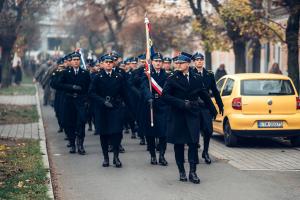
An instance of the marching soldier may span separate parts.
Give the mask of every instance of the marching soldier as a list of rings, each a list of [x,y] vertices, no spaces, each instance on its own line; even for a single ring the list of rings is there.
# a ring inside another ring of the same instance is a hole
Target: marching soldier
[[[125,106],[125,125],[124,123],[125,129],[125,133],[129,133],[129,126],[130,128],[132,133],[131,137],[132,139],[136,139],[137,132],[137,128],[135,124],[135,117],[132,110],[127,106]],[[132,68],[132,65],[134,65],[137,63],[137,59],[131,58],[133,59],[130,59],[126,60],[126,63],[128,63],[126,67],[126,80],[129,81],[132,75],[132,73],[135,68]]]
[[[127,95],[126,94],[126,80],[121,74],[116,72],[116,70],[113,70],[113,56],[107,55],[103,57],[104,68],[94,79],[89,90],[89,96],[91,97],[94,106],[99,112],[95,113],[95,120],[97,131],[100,135],[100,139],[104,160],[102,166],[104,167],[108,167],[109,163],[108,146],[110,141],[113,146],[113,151],[114,155],[113,160],[113,164],[118,168],[122,167],[122,164],[119,158],[119,148],[121,143],[122,137],[122,133],[124,121],[124,109],[122,104],[126,99]]]
[[[60,79],[58,82],[58,88],[64,91],[65,95],[64,108],[64,128],[70,142],[71,147],[70,149],[70,153],[76,153],[76,146],[77,144],[78,152],[79,154],[83,155],[85,154],[85,150],[83,145],[85,136],[86,110],[87,96],[87,92],[89,87],[90,81],[90,77],[89,72],[81,68],[80,67],[80,54],[76,52],[71,55],[72,61],[72,68],[64,70]],[[77,142],[75,146],[75,141]]]
[[[167,74],[168,76],[173,75],[173,70],[171,68],[172,59],[168,57],[164,57],[163,62],[163,68]]]
[[[219,109],[219,113],[223,115],[223,103],[218,90],[217,91],[216,83],[213,72],[211,72],[205,69],[204,64],[204,56],[200,53],[196,52],[193,56],[193,60],[195,65],[194,72],[200,75],[201,76],[205,87],[208,93],[212,95],[215,99],[217,103]],[[204,145],[203,149],[202,156],[207,164],[210,164],[211,162],[208,152],[210,140],[213,133],[213,124],[212,117],[208,109],[204,107],[201,111],[201,123],[203,124],[202,128]]]
[[[145,107],[144,118],[145,118],[143,126],[145,127],[145,134],[148,147],[150,153],[151,159],[150,163],[153,165],[158,165],[157,161],[155,149],[156,144],[155,141],[155,137],[159,138],[159,164],[163,166],[169,165],[164,156],[165,154],[167,142],[166,141],[166,120],[167,106],[161,98],[161,91],[158,89],[153,87],[152,94],[149,89],[149,82],[148,78],[144,75],[142,87],[142,93],[146,102],[144,105]],[[151,56],[152,64],[151,76],[157,85],[155,86],[162,88],[168,76],[167,74],[162,68],[163,55],[158,52]],[[151,126],[150,114],[150,110],[149,103],[153,104],[153,117],[154,127]]]
[[[145,140],[145,136],[144,131],[145,133],[145,127],[142,125],[144,120],[144,108],[143,104],[144,98],[141,94],[142,78],[144,75],[145,68],[144,65],[140,65],[137,69],[133,70],[131,76],[128,81],[130,89],[132,90],[132,94],[131,96],[133,100],[131,100],[136,102],[135,110],[133,110],[133,113],[137,122],[138,130],[138,135],[140,139],[140,145],[144,145],[146,144]],[[143,54],[139,56],[140,62],[141,63],[145,62],[145,55]]]
[[[196,173],[196,166],[198,163],[198,153],[197,146],[200,134],[200,113],[201,108],[199,104],[204,102],[211,113],[211,116],[216,117],[216,110],[209,96],[203,87],[202,79],[190,69],[189,71],[189,65],[191,61],[191,58],[181,54],[178,58],[178,71],[175,71],[173,75],[169,77],[163,89],[162,99],[171,106],[167,127],[167,141],[174,144],[175,159],[179,170],[180,181],[187,181],[184,165],[184,145],[187,144],[189,148],[188,151],[188,160],[190,165],[189,178],[190,182],[197,184],[201,182]]]
[[[53,73],[52,74],[50,85],[53,89],[55,89],[54,109],[58,122],[59,128],[58,133],[64,132],[63,131],[63,116],[61,110],[61,101],[63,97],[63,95],[62,91],[57,88],[57,82],[59,79],[59,78],[61,75],[64,68],[64,58],[60,58],[57,62],[57,67]]]

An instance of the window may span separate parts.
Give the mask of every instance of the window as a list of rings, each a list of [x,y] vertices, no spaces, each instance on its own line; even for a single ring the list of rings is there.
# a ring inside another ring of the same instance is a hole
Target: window
[[[250,96],[259,96],[284,95],[293,95],[296,93],[295,92],[290,81],[288,80],[274,80],[270,79],[268,80],[245,80],[241,81],[241,95]]]
[[[224,87],[222,94],[222,96],[230,96],[232,92],[234,85],[234,80],[229,78],[228,78]]]
[[[221,90],[224,84],[225,80],[225,78],[222,79],[218,81],[216,86],[217,86],[218,91],[221,92]]]

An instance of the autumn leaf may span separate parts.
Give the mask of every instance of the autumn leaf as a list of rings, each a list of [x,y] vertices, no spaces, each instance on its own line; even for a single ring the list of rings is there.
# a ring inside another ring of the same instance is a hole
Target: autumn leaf
[[[19,188],[23,188],[24,184],[24,182],[23,181],[19,181],[17,187]]]
[[[6,150],[6,146],[4,145],[0,145],[0,151],[5,151]]]

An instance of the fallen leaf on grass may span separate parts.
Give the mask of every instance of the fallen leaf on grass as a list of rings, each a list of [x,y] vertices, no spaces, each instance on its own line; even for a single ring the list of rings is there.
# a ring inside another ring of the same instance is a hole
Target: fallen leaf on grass
[[[0,145],[0,151],[5,151],[6,150],[6,146],[4,145]]]
[[[19,181],[17,187],[19,188],[23,188],[24,184],[24,182],[23,181]]]

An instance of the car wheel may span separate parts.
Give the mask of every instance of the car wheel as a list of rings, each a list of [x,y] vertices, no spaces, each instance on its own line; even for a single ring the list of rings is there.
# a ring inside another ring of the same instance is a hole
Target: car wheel
[[[300,145],[300,136],[296,136],[291,138],[290,139],[291,145],[294,147],[299,147]]]
[[[229,147],[233,147],[237,145],[238,140],[237,136],[233,135],[230,125],[229,121],[228,120],[225,122],[224,129],[224,139],[225,145]]]

